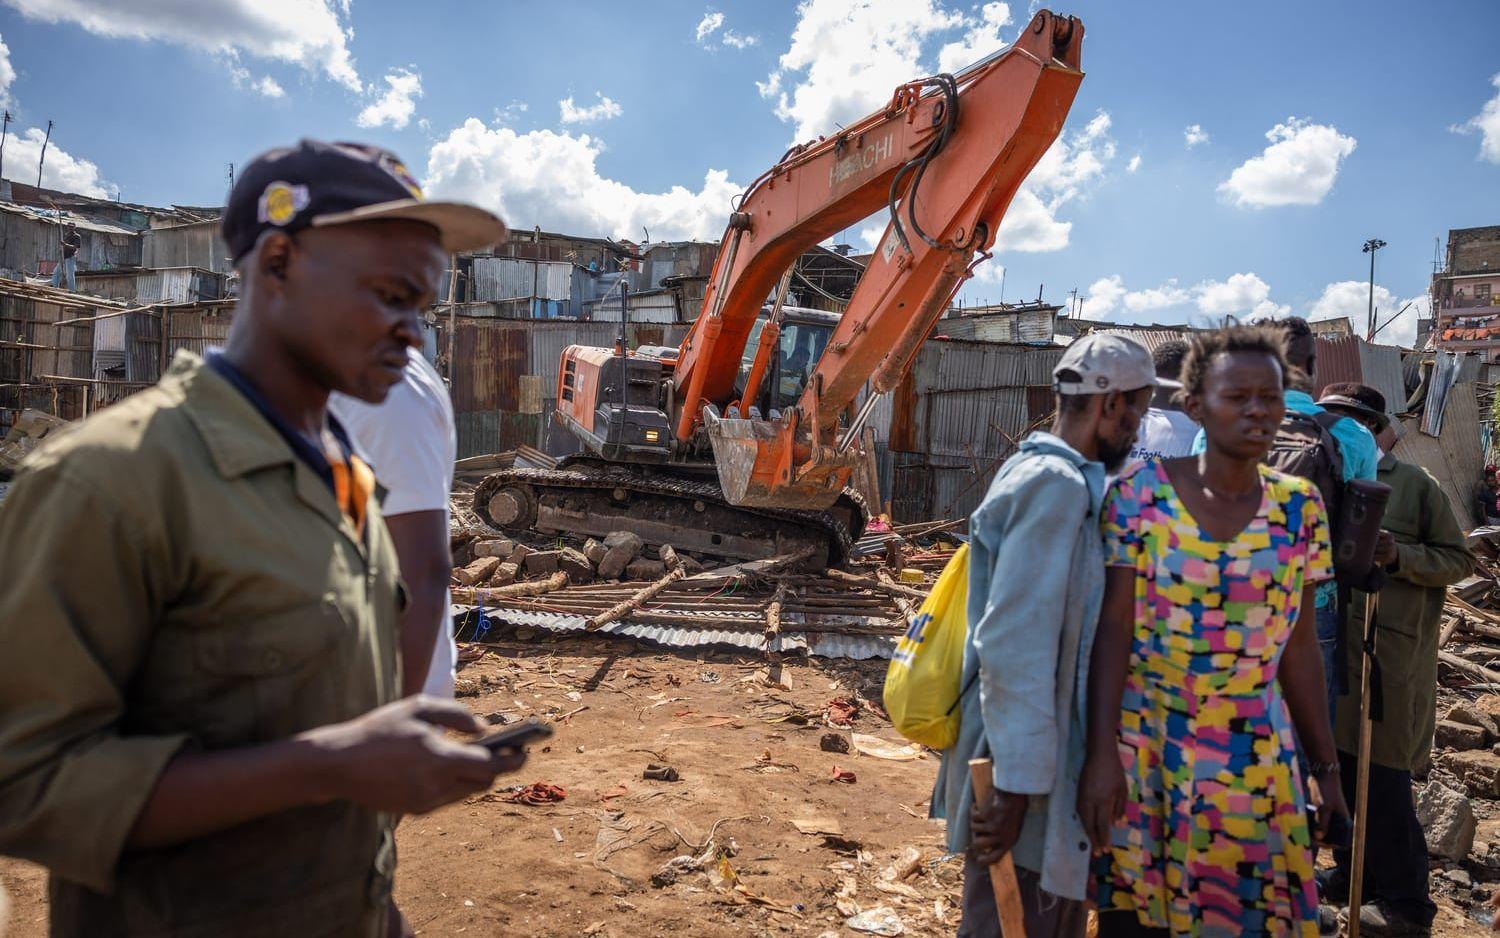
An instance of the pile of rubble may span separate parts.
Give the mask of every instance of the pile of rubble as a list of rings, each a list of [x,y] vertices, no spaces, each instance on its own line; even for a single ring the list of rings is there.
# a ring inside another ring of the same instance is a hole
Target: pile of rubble
[[[1473,918],[1487,924],[1494,920],[1491,904],[1500,893],[1500,672],[1491,666],[1500,656],[1500,581],[1493,563],[1481,559],[1478,575],[1450,589],[1445,605],[1439,652],[1438,718],[1430,767],[1415,785],[1416,803],[1432,864],[1434,893],[1449,898]]]

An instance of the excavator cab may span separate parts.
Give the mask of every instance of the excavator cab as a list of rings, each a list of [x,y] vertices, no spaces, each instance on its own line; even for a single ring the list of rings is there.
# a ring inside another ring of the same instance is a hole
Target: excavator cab
[[[841,317],[838,313],[798,307],[783,307],[778,346],[770,359],[769,373],[763,382],[757,400],[750,403],[764,418],[796,405],[803,393],[812,373]],[[767,319],[764,315],[754,323],[742,357],[736,383],[736,397],[742,397]]]

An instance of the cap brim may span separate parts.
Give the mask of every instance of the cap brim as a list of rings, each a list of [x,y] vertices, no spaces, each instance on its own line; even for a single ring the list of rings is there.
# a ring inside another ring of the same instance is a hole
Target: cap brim
[[[1388,426],[1391,421],[1389,415],[1358,403],[1333,400],[1333,401],[1324,400],[1317,403],[1324,409],[1352,417],[1363,417],[1373,420],[1382,427]]]
[[[504,239],[507,229],[503,221],[493,213],[474,205],[457,202],[408,199],[366,206],[348,211],[317,216],[310,222],[315,228],[379,220],[411,220],[429,224],[438,230],[443,249],[450,253],[475,250],[499,243]]]

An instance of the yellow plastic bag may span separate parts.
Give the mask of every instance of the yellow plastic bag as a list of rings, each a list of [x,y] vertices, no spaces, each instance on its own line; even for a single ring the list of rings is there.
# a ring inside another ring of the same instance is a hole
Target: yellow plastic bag
[[[956,741],[959,729],[959,696],[967,631],[968,545],[962,545],[950,560],[898,645],[889,666],[884,687],[884,703],[896,730],[908,739],[935,749],[946,749]]]

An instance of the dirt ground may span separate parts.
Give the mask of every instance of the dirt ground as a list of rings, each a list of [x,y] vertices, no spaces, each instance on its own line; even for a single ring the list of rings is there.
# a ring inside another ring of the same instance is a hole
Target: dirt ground
[[[843,923],[850,914],[885,907],[898,916],[906,935],[952,935],[956,930],[959,862],[944,856],[941,824],[924,819],[937,764],[935,756],[904,761],[823,751],[819,739],[831,732],[849,740],[852,731],[825,726],[825,706],[836,697],[878,701],[885,662],[789,661],[781,672],[787,689],[768,685],[760,656],[654,649],[620,639],[555,640],[541,637],[499,644],[460,673],[464,699],[478,715],[542,716],[560,720],[548,745],[534,749],[528,766],[486,795],[401,824],[397,898],[418,934],[438,936],[857,935]],[[46,934],[45,878],[37,867],[0,858],[0,877],[13,902],[10,937],[26,938]],[[507,803],[504,788],[539,781],[565,788],[565,801],[541,806]],[[1480,934],[1482,927],[1441,896],[1438,938]],[[852,732],[903,745],[887,721],[863,705],[853,720]],[[652,880],[672,858],[708,854],[707,871],[687,869],[665,886]],[[677,768],[681,781],[643,780],[641,771],[653,761]],[[918,852],[914,872],[902,878],[891,866],[912,867],[910,850]],[[834,768],[854,773],[853,783],[834,781]],[[710,841],[728,855],[716,864]]]

